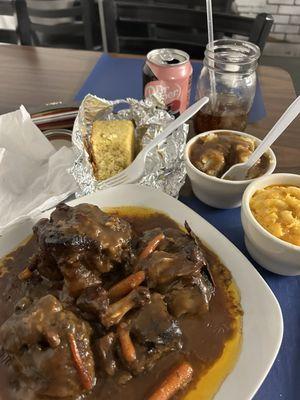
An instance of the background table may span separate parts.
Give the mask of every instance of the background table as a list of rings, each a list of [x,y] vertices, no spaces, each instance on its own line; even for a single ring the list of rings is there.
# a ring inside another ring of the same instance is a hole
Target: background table
[[[100,53],[59,49],[30,48],[14,46],[0,46],[0,113],[8,112],[18,108],[20,104],[30,107],[40,106],[47,103],[58,102],[71,103],[75,94],[81,86],[96,62],[100,58]],[[281,350],[268,376],[256,395],[254,400],[300,400],[299,362],[300,361],[300,277],[280,277],[262,269],[256,266],[266,280],[277,297],[282,307],[285,326],[285,331]],[[262,66],[259,70],[259,77],[262,89],[267,115],[264,119],[255,124],[247,126],[247,131],[262,138],[295,97],[295,93],[292,81],[288,73],[282,69]],[[216,210],[201,203],[193,196],[183,196],[181,200],[205,218],[236,244],[243,253],[248,255],[244,245],[239,210]],[[277,171],[300,173],[300,124],[299,120],[293,123],[274,148],[278,161]],[[255,364],[248,367],[255,368]]]

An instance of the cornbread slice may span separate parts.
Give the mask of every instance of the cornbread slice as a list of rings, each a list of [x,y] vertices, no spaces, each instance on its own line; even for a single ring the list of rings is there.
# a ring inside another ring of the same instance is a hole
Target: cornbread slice
[[[134,125],[132,121],[128,120],[100,120],[93,123],[91,138],[91,158],[95,176],[97,180],[103,180],[115,175],[130,165],[134,158]]]

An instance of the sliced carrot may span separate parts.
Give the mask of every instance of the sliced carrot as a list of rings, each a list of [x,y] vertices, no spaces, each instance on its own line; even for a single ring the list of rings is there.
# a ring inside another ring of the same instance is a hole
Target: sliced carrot
[[[162,233],[161,233],[157,235],[152,239],[150,240],[146,246],[142,251],[138,257],[138,261],[140,261],[144,259],[150,255],[151,253],[155,251],[159,244],[165,237],[166,236]]]
[[[93,386],[93,382],[92,379],[83,363],[74,335],[70,332],[68,335],[71,352],[72,356],[75,366],[80,378],[82,385],[85,390],[91,390]]]
[[[111,300],[115,300],[122,297],[126,295],[132,290],[137,287],[143,282],[145,278],[145,274],[144,271],[139,271],[135,273],[130,275],[116,284],[110,288],[108,293]]]
[[[136,353],[135,348],[131,339],[129,331],[126,325],[126,324],[121,323],[118,327],[117,331],[121,347],[122,352],[125,360],[129,363],[133,363],[136,359]]]
[[[25,269],[21,271],[18,275],[18,278],[21,280],[25,280],[29,279],[32,275],[32,271],[27,267]]]
[[[193,368],[188,362],[184,362],[178,366],[173,370],[170,373],[167,377],[159,386],[155,391],[149,398],[148,400],[168,400],[172,398],[177,392],[185,387],[192,379],[193,373]]]

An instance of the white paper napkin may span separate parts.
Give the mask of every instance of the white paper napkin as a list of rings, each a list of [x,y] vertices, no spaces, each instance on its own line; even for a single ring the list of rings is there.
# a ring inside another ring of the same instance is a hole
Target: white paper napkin
[[[16,223],[36,215],[62,201],[77,190],[77,186],[73,176],[66,171],[73,165],[74,155],[72,149],[64,147],[57,151],[32,121],[29,114],[22,105],[19,110],[0,116],[0,234]]]

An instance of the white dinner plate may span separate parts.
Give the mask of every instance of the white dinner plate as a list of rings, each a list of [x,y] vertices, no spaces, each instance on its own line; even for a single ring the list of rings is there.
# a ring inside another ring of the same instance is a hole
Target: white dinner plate
[[[277,300],[268,286],[245,256],[225,237],[204,219],[179,201],[159,191],[135,185],[123,185],[86,196],[70,202],[70,206],[82,203],[89,203],[104,207],[132,206],[149,207],[165,213],[182,225],[187,220],[192,229],[206,245],[216,253],[225,265],[231,272],[240,290],[242,307],[244,311],[243,326],[243,343],[239,358],[233,370],[225,380],[213,400],[248,400],[252,398],[262,383],[270,369],[280,348],[283,332],[283,321],[280,307]],[[12,249],[31,232],[32,223],[26,222],[9,233],[0,238],[0,256],[5,254]],[[51,212],[47,212],[44,216],[48,216]]]

